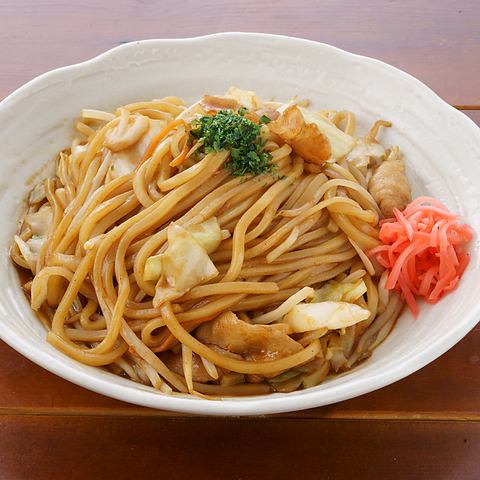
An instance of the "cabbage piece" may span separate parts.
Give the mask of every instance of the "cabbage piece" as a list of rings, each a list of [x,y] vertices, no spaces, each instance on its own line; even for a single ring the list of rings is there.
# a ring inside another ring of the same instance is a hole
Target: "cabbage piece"
[[[283,322],[287,324],[291,327],[293,333],[298,333],[320,329],[320,328],[337,329],[345,328],[367,319],[370,315],[369,311],[353,303],[330,301],[316,303],[300,303],[293,307],[284,317]]]
[[[347,355],[350,353],[346,351],[344,347],[343,342],[344,335],[339,335],[333,334],[329,340],[325,356],[329,361],[334,371],[337,372],[346,364],[348,360]]]
[[[321,114],[299,106],[299,108],[303,115],[306,123],[312,123],[316,125],[322,134],[326,136],[329,140],[333,159],[334,159],[344,156],[351,151],[355,143],[354,138],[341,130]]]
[[[242,106],[249,110],[253,111],[261,107],[261,103],[255,92],[246,90],[242,90],[236,87],[232,86],[227,92],[226,96],[234,99]]]
[[[330,361],[325,360],[320,368],[309,374],[303,376],[302,384],[304,388],[309,388],[320,384],[327,376],[329,372],[330,368]]]
[[[53,215],[52,208],[48,205],[44,205],[36,212],[32,213],[28,213],[25,217],[25,223],[31,228],[32,234],[41,237],[45,237],[47,234],[53,219]]]
[[[206,251],[209,254],[213,253],[219,246],[222,240],[222,235],[219,223],[216,217],[212,217],[205,222],[187,227],[186,230],[192,234],[194,238]]]
[[[334,301],[336,302],[340,301],[354,303],[367,292],[367,288],[365,282],[361,279],[354,283],[343,283],[332,280],[323,285],[319,290],[315,290],[315,295],[313,301],[314,302]]]
[[[358,168],[367,167],[370,165],[370,160],[373,159],[377,161],[384,157],[386,152],[384,147],[376,141],[372,140],[368,141],[368,138],[359,138],[356,142],[354,147],[348,154],[346,158],[348,162],[352,163],[354,165]]]
[[[185,229],[201,247],[205,250],[207,254],[213,253],[219,246],[223,238],[219,223],[216,217],[212,217],[206,221],[195,225],[190,226]],[[145,265],[145,268],[143,277],[145,281],[157,281],[162,274],[162,260],[164,257],[163,253],[148,258]],[[169,242],[170,240],[170,233],[169,235]]]
[[[148,117],[137,114],[130,115],[127,111],[123,111],[121,117],[117,125],[107,131],[105,135],[104,142],[105,146],[113,152],[117,152],[133,145],[139,141],[142,136],[146,133],[149,128],[150,124]]]
[[[146,281],[157,281],[160,277],[162,273],[162,261],[163,253],[158,255],[152,256],[148,258],[145,264],[143,279]]]
[[[186,291],[199,284],[216,277],[219,273],[206,251],[195,239],[193,235],[181,226],[173,224],[168,227],[168,247],[163,255],[162,262],[163,273],[169,286],[181,291]]]
[[[31,191],[29,195],[29,204],[33,204],[38,203],[42,201],[47,198],[46,197],[45,186],[43,182],[36,184],[34,188]]]
[[[280,388],[281,389],[282,384],[283,384],[294,378],[300,376],[301,372],[293,368],[293,369],[288,370],[274,377],[268,379],[268,383],[269,383],[273,386],[276,391],[282,391],[276,389]]]
[[[19,235],[15,235],[14,240],[17,245],[20,252],[22,256],[27,263],[31,271],[35,273],[38,254],[31,251],[31,246],[24,241]]]
[[[167,232],[168,236],[168,248],[163,254],[161,260],[161,274],[164,281],[161,285],[157,285],[155,297],[153,302],[156,307],[168,300],[172,300],[180,297],[195,286],[205,282],[217,276],[219,273],[206,251],[195,239],[193,235],[184,228],[175,224],[171,224],[168,228]]]
[[[121,176],[126,175],[134,171],[141,162],[144,155],[152,140],[166,125],[166,120],[161,120],[149,119],[149,128],[138,141],[129,147],[119,151],[112,153],[112,163],[107,177],[107,181],[112,180]]]

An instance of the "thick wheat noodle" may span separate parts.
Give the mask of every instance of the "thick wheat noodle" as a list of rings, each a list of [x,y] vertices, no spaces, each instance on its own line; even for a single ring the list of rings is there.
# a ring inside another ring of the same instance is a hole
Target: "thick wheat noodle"
[[[108,131],[114,127],[121,121],[121,117],[117,117],[112,120],[106,124],[99,130],[98,130],[93,138],[89,139],[88,146],[86,151],[82,159],[80,167],[79,172],[78,180],[85,177],[87,170],[90,166],[98,152],[104,140],[105,136]]]
[[[309,276],[305,279],[304,284],[310,286],[321,282],[325,282],[334,278],[338,275],[344,272],[350,268],[352,264],[352,260],[347,260],[334,267],[329,269],[325,269],[313,268]]]
[[[307,268],[301,269],[293,273],[286,273],[284,277],[276,282],[280,289],[284,289],[289,288],[296,286],[300,286],[305,279],[309,276],[311,272],[314,267]],[[271,277],[266,277],[266,281],[267,280],[273,281]]]
[[[281,212],[283,216],[294,216],[315,205],[322,197],[326,190],[323,186],[329,179],[322,173],[319,174],[313,174],[309,176],[314,178],[308,184],[305,189],[293,205],[297,207],[295,208],[289,209],[285,207]]]
[[[126,218],[130,214],[138,207],[139,203],[136,196],[132,195],[129,195],[122,205],[121,205],[114,211],[104,216],[94,227],[88,234],[89,238],[96,237],[106,232],[108,228],[113,226],[121,219]],[[92,225],[89,223],[91,219],[90,217],[82,226],[82,228],[85,226],[85,230]],[[81,243],[81,240],[84,240],[83,236],[79,238],[79,245],[83,248],[87,239],[85,238],[85,242]],[[82,234],[82,229],[80,231]],[[85,236],[87,232],[85,231]]]
[[[294,162],[294,166],[285,179],[273,185],[262,196],[242,217],[236,226],[233,234],[232,257],[230,266],[222,281],[226,282],[235,280],[238,276],[242,267],[245,252],[244,243],[246,232],[253,219],[268,206],[275,196],[284,190],[302,174],[303,170],[303,161],[297,158]]]
[[[180,173],[162,182],[159,186],[161,191],[164,192],[172,190],[185,184],[189,181],[193,179],[208,167],[211,162],[211,158],[207,156],[203,160]]]
[[[271,159],[272,163],[277,163],[283,158],[285,158],[289,156],[292,151],[292,149],[289,144],[285,144],[281,147],[275,146],[274,148],[270,149],[269,150],[271,155]]]
[[[38,257],[36,265],[36,272],[38,272],[42,269],[45,264],[45,258],[48,248],[49,241],[52,237],[53,233],[60,222],[63,214],[63,209],[59,205],[53,190],[53,182],[50,178],[45,183],[45,191],[46,197],[49,203],[53,210],[52,222],[50,226],[49,225],[47,240],[42,246],[38,254]]]
[[[263,193],[258,191],[242,200],[240,198],[238,204],[222,213],[219,213],[218,217],[218,223],[224,228],[228,228],[231,224],[234,229],[237,223],[238,223],[238,219],[258,201]],[[233,245],[233,238],[232,243]]]
[[[165,97],[164,99],[151,101],[147,101],[137,102],[123,106],[122,108],[131,112],[134,112],[144,108],[158,110],[167,112],[172,115],[176,116],[183,112],[184,108],[181,104],[175,105],[174,103],[176,97]],[[119,110],[114,113],[118,114]],[[174,99],[174,102],[171,100]]]
[[[152,205],[156,200],[152,199],[150,193],[148,189],[148,184],[145,179],[145,174],[150,161],[145,162],[138,168],[133,180],[133,188],[135,195],[142,206],[146,208]]]
[[[97,158],[97,162],[93,161],[88,170],[84,178],[84,182],[80,190],[64,212],[62,219],[57,227],[48,243],[48,248],[46,254],[47,258],[49,254],[54,251],[65,251],[73,239],[74,234],[67,235],[67,230],[74,218],[75,213],[80,209],[88,194],[89,188],[95,174],[95,169],[102,159]],[[60,243],[61,247],[57,248]]]
[[[182,125],[180,126],[179,126],[175,133],[174,133],[169,137],[170,139],[170,146],[171,144],[170,150],[173,158],[175,158],[179,156],[181,152],[180,143],[180,142],[183,138],[185,140],[185,144],[188,139],[189,138],[185,135],[186,133],[185,127]]]
[[[391,331],[397,321],[400,314],[404,306],[402,300],[398,300],[395,308],[387,322],[385,322],[378,332],[374,341],[369,345],[369,350],[373,350],[381,343],[382,343]]]
[[[221,208],[225,200],[229,198],[236,193],[235,187],[242,181],[239,179],[235,179],[220,187],[215,192],[210,192],[205,198],[178,221],[179,224],[184,224],[194,216],[202,216],[206,219],[217,210]],[[161,247],[167,241],[167,234],[166,229],[164,229],[153,235],[143,244],[136,257],[134,269],[137,282],[142,289],[150,295],[154,296],[154,287],[143,280],[143,273],[145,262],[150,255]]]
[[[273,200],[272,202],[265,210],[261,220],[255,227],[246,234],[245,239],[245,243],[247,244],[258,237],[264,233],[264,232],[272,222],[276,214],[278,209],[283,202],[288,198],[295,189],[295,185],[292,184]]]
[[[96,227],[100,222],[105,222],[107,226],[109,225],[109,221],[111,216],[114,217],[118,210],[125,204],[130,204],[131,203],[138,204],[138,202],[134,202],[135,196],[128,192],[125,192],[103,202],[87,215],[79,227],[78,242],[81,246],[92,236],[91,233],[98,229]],[[125,214],[122,209],[122,218]],[[110,216],[112,212],[116,212],[114,214]],[[108,219],[105,221],[105,217]]]
[[[50,205],[52,216],[34,262],[24,257],[25,244],[13,245],[10,256],[20,266],[31,270],[33,278],[24,287],[49,332],[49,341],[69,356],[91,366],[111,365],[112,370],[137,382],[145,383],[166,394],[176,392],[210,395],[235,395],[268,393],[271,389],[267,382],[229,386],[221,384],[222,369],[239,373],[270,376],[305,363],[322,354],[319,336],[325,347],[330,337],[321,329],[299,336],[301,346],[310,344],[297,353],[266,362],[248,361],[221,354],[195,339],[195,328],[229,311],[238,312],[242,321],[266,324],[280,321],[290,308],[330,279],[353,283],[363,278],[367,288],[366,296],[357,302],[370,310],[370,317],[355,328],[358,349],[347,356],[347,366],[353,366],[389,334],[403,305],[398,296],[389,296],[365,252],[378,244],[379,207],[368,192],[365,174],[343,159],[330,163],[324,171],[305,168],[304,160],[263,125],[261,137],[275,167],[274,174],[233,178],[223,166],[229,154],[224,151],[202,154],[200,141],[189,143],[188,118],[197,114],[199,102],[186,109],[176,97],[137,103],[121,107],[114,113],[84,110],[85,122],[79,122],[82,140],[74,139],[70,152],[61,152],[56,163],[56,178],[44,182],[45,200],[28,208],[34,214],[42,204]],[[166,251],[169,225],[173,221],[187,229],[215,217],[224,233],[219,247],[209,256],[220,274],[203,285],[196,285],[172,304],[157,302],[155,282],[144,280],[143,275],[148,257]],[[160,134],[154,135],[134,170],[115,179],[117,155],[106,148],[115,128],[117,132],[136,122],[140,114],[153,119],[154,128],[163,124]],[[356,117],[350,112],[330,113],[334,123],[349,135],[354,135]],[[176,375],[155,352],[181,352],[184,376]],[[194,354],[198,355],[216,386],[196,382],[192,371]],[[32,236],[32,231],[24,223],[18,235],[26,243]],[[170,167],[170,162],[182,153],[181,164]]]
[[[47,266],[42,269],[35,277],[32,284],[32,307],[35,308],[39,307],[39,306],[35,298],[34,288],[38,288],[40,290],[39,294],[43,291],[46,296],[47,285],[49,278],[53,276],[60,276],[64,278],[70,282],[73,277],[73,272],[64,267],[52,266]],[[83,284],[80,289],[82,295],[88,298],[95,298],[95,293],[91,287],[91,286],[87,284]]]
[[[143,359],[148,363],[165,379],[178,390],[185,393],[185,386],[181,380],[167,368],[165,364],[146,346],[141,341],[130,328],[125,321],[122,321],[121,330],[121,334],[126,343]]]
[[[93,264],[94,258],[96,251],[92,248],[82,260],[70,280],[67,289],[61,300],[60,304],[58,305],[52,320],[52,331],[59,336],[62,337],[64,324],[70,308],[78,294]],[[103,353],[106,351],[97,348],[93,348],[92,352],[99,353]]]
[[[243,360],[239,360],[219,354],[200,342],[183,328],[176,318],[171,308],[171,305],[167,302],[162,307],[162,314],[166,324],[170,331],[177,339],[181,343],[188,346],[192,351],[219,366],[235,372],[249,374],[267,374],[288,369],[304,363],[312,359],[322,350],[319,342],[315,341],[298,353],[276,360],[264,362],[252,362]]]
[[[92,353],[90,349],[84,348],[80,348],[72,342],[52,332],[48,332],[48,341],[59,349],[73,358],[89,365],[96,366],[108,365],[124,354],[128,350],[128,345],[124,343],[117,347],[112,348],[109,352],[103,353]]]
[[[208,296],[217,295],[223,295],[235,293],[260,294],[266,294],[277,293],[279,289],[276,283],[270,282],[232,282],[228,283],[224,283],[212,284],[194,287],[191,291],[184,295],[181,299],[183,301],[191,300]]]
[[[128,296],[129,284],[128,280],[125,276],[125,269],[122,259],[125,255],[126,249],[133,238],[144,229],[148,228],[156,223],[160,223],[162,218],[168,215],[168,210],[191,191],[194,189],[194,185],[185,184],[185,185],[163,197],[160,201],[131,218],[115,229],[109,232],[105,238],[101,242],[94,266],[94,273],[95,283],[100,285],[100,273],[106,253],[115,241],[120,240],[116,253],[115,268],[119,285],[119,291],[118,298],[115,302],[115,310],[113,313],[113,321],[115,325],[119,324],[126,299]],[[226,154],[215,154],[210,156],[211,166],[200,173],[198,177],[207,176],[210,170],[215,171],[225,160]]]
[[[212,300],[205,304],[197,308],[194,308],[189,311],[177,314],[178,320],[182,323],[194,320],[201,320],[205,318],[211,318],[228,309],[236,305],[240,300],[246,296],[246,294],[239,294],[229,294],[217,299]]]
[[[325,181],[317,192],[313,203],[315,204],[330,190],[335,187],[345,187],[350,191],[359,194],[356,200],[347,199],[349,204],[357,207],[357,210],[363,212],[362,208],[358,208],[358,204],[365,209],[373,209],[370,200],[370,195],[357,183],[350,180],[340,179],[332,179],[326,182]],[[315,208],[315,207],[308,203],[303,206],[292,210],[284,210],[280,213],[285,216],[291,216],[293,217],[298,215],[305,211],[309,211]],[[379,215],[378,206],[370,213],[375,216],[372,218],[371,223],[378,223],[378,213]],[[373,203],[373,198],[371,200]]]
[[[210,215],[214,212],[212,207],[221,208],[228,205],[228,200],[235,196],[237,201],[240,199],[251,197],[251,195],[261,189],[262,185],[255,179],[242,183],[239,178],[229,182],[216,190],[222,191],[222,196],[217,198],[212,198],[206,197],[204,201],[208,201],[209,206],[207,207],[208,211],[203,210],[203,216]],[[233,240],[229,239],[217,251],[231,251]],[[263,184],[265,186],[270,186],[273,182],[273,178],[266,178]],[[191,209],[191,213],[199,211],[200,204]],[[282,169],[282,173],[287,171]],[[216,251],[212,257],[214,258]],[[212,202],[216,202],[213,205]]]
[[[170,165],[170,164],[172,157],[170,152],[168,152],[162,160],[160,164],[160,167],[157,180],[155,181],[157,187],[159,188],[159,186],[162,182],[167,180],[171,177],[174,170]]]
[[[370,315],[368,319],[362,324],[364,327],[371,324],[374,320],[377,314],[378,304],[379,300],[377,287],[375,285],[369,274],[364,276],[364,281],[366,285],[367,289],[367,302],[368,310],[370,311]]]
[[[162,339],[159,340],[158,336],[159,335],[152,333],[160,328],[165,326],[165,321],[164,323],[163,317],[156,317],[149,320],[144,324],[142,325],[141,330],[141,339],[143,343],[149,347],[155,347],[160,344]]]
[[[332,221],[350,238],[354,239],[357,244],[363,249],[369,249],[379,245],[379,241],[376,239],[363,232],[353,225],[348,216],[346,215],[329,210]],[[334,196],[335,194],[336,186],[325,193],[327,200],[323,200],[326,202],[335,198],[340,198]]]
[[[363,174],[359,168],[357,167],[352,163],[350,163],[349,166],[349,170],[352,175],[357,182],[365,189],[368,189],[368,182]]]
[[[388,304],[390,292],[384,287],[388,278],[388,270],[385,270],[380,277],[378,284],[379,304],[379,312],[382,313],[385,309],[387,304]]]
[[[361,269],[355,270],[354,266],[352,266],[352,273],[351,273],[344,278],[344,279],[340,281],[343,283],[353,283],[359,280],[367,273],[365,270]]]
[[[318,194],[318,192],[321,188],[328,180],[327,176],[322,173],[317,174],[312,174],[313,179],[305,189],[305,190],[295,203],[300,204],[309,204],[312,206],[316,203],[314,199]]]
[[[349,182],[350,194],[354,200],[356,200],[362,207],[366,209],[370,208],[374,210],[377,214],[381,214],[379,207],[368,190],[363,187],[364,186],[358,184],[357,181],[351,172],[338,164],[332,164],[329,170],[326,171],[327,175],[333,171],[336,174],[334,175],[342,178],[336,178],[341,180],[343,179]],[[354,187],[355,183],[359,186]]]
[[[363,263],[369,275],[374,276],[375,274],[375,269],[372,263],[368,257],[356,242],[350,238],[349,237],[349,241],[356,251]]]
[[[253,194],[262,195],[262,191],[261,190],[268,186],[272,185],[275,181],[273,177],[271,177],[264,180],[264,182],[260,183],[258,181],[252,180],[248,187],[240,184],[237,190],[239,192],[234,195],[230,191],[229,200],[224,204],[224,209],[227,210],[234,208],[233,205],[237,205],[244,200],[248,200]],[[288,174],[291,169],[291,165],[284,165],[279,166],[278,175],[284,175]],[[234,218],[231,214],[228,218]],[[275,201],[277,197],[275,197],[274,200]],[[226,213],[229,214],[228,210]]]
[[[191,194],[185,201],[175,207],[172,211],[172,216],[176,217],[179,214],[184,213],[183,217],[186,219],[191,218],[189,219],[204,217],[212,214],[211,212],[216,211],[217,207],[216,205],[212,211],[212,206],[208,201],[204,201],[216,192],[220,189],[220,185],[228,178],[228,171],[217,172],[217,173],[198,187],[196,191]],[[218,204],[218,208],[222,208],[219,199],[213,200]],[[201,207],[196,210],[195,206]]]
[[[154,202],[158,201],[159,199],[163,197],[164,194],[158,191],[157,186],[152,182],[147,185],[147,188],[148,194],[153,201]]]
[[[94,342],[98,342],[104,339],[107,333],[107,329],[84,330],[76,328],[65,328],[64,330],[65,336],[67,339],[75,341]]]
[[[122,357],[114,361],[114,364],[122,370],[134,381],[141,383],[141,379],[134,367],[136,364],[133,359],[131,364],[129,363],[126,358]]]
[[[301,246],[305,246],[308,247],[309,242],[317,241],[324,237],[325,235],[330,233],[327,228],[322,226],[323,227],[316,228],[305,233],[299,236],[299,237],[292,247],[291,250],[295,249]]]
[[[194,382],[193,384],[195,391],[212,396],[229,397],[229,396],[236,397],[241,396],[264,395],[271,392],[270,387],[266,384],[241,384],[228,386],[209,384]]]
[[[280,257],[276,258],[274,263],[284,262],[294,260],[304,259],[306,257],[316,256],[317,255],[331,253],[338,249],[347,243],[348,239],[343,233],[338,235],[323,242],[317,246],[305,248],[301,250],[297,250],[293,252],[283,253]],[[267,259],[268,262],[268,256]]]
[[[375,238],[373,238],[367,234],[366,234],[354,226],[347,216],[345,215],[333,212],[329,212],[333,220],[348,237],[355,239],[356,242],[362,249],[367,250],[379,245],[380,242]]]
[[[81,261],[80,257],[75,255],[71,255],[59,253],[53,253],[49,258],[49,265],[54,266],[61,266],[65,267],[69,269],[74,273]]]
[[[365,330],[358,343],[357,347],[357,351],[365,351],[368,347],[369,342],[373,341],[373,338],[395,313],[397,309],[403,308],[403,303],[401,299],[398,294],[394,293],[391,297],[384,312],[378,316],[376,320],[369,328]]]
[[[131,175],[124,175],[126,176],[120,177],[99,189],[91,200],[88,208],[83,212],[86,214],[90,213],[95,208],[97,204],[106,199],[114,191],[125,183],[129,183],[131,179]],[[71,218],[65,225],[62,225],[63,220],[70,215],[70,210],[67,216],[64,216],[57,230],[60,230],[64,235],[62,239],[56,247],[55,251],[59,252],[63,252],[74,239],[81,227],[83,222],[77,221],[73,227],[71,226],[76,217]],[[54,243],[53,238],[51,243]]]
[[[284,253],[290,249],[296,241],[298,239],[300,231],[298,226],[292,229],[289,235],[285,240],[272,250],[266,255],[266,259],[267,263],[271,263],[277,260]]]
[[[106,328],[106,323],[104,317],[97,315],[97,318],[94,320],[90,319],[95,315],[98,308],[98,303],[94,300],[89,299],[87,303],[80,313],[79,317],[80,321],[81,327],[86,330],[95,330],[102,329]]]
[[[61,210],[63,216],[63,211],[65,210],[68,205],[69,201],[67,192],[65,188],[63,187],[59,187],[61,188],[56,188],[53,195],[54,195],[54,202],[58,203],[59,207]],[[47,201],[51,206],[52,202],[47,195]]]
[[[72,143],[71,154],[69,156],[61,152],[58,158],[58,176],[65,189],[68,200],[68,204],[72,203],[76,195],[77,189],[80,185],[80,163],[83,161],[84,153],[75,152],[75,146],[80,145],[80,141],[74,141]]]
[[[330,254],[325,254],[284,263],[278,264],[270,264],[260,265],[242,268],[241,272],[241,276],[245,278],[256,275],[264,276],[265,275],[270,275],[282,272],[290,272],[305,268],[322,265],[323,264],[335,264],[353,258],[356,254],[355,249],[350,249],[342,253]]]
[[[347,204],[340,204],[332,203],[328,208],[330,212],[340,213],[349,217],[350,218],[355,218],[360,219],[364,222],[377,225],[379,219],[378,215],[374,211],[363,210],[359,208],[357,203],[350,199],[345,199],[348,200]]]
[[[309,287],[304,287],[296,293],[290,297],[277,308],[265,314],[252,318],[253,323],[258,324],[268,324],[276,321],[281,319],[284,315],[296,305],[301,302],[309,298],[313,298],[314,290]]]
[[[343,197],[332,197],[322,201],[316,205],[301,213],[297,217],[290,219],[287,223],[277,230],[269,237],[254,247],[246,250],[245,255],[246,260],[260,255],[268,250],[274,245],[279,242],[281,238],[286,237],[293,228],[309,217],[319,213],[333,203],[349,203],[351,200]]]

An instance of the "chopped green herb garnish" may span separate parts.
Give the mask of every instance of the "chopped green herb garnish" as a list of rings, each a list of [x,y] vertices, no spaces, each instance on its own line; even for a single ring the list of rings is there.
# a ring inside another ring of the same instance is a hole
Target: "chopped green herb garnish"
[[[267,124],[271,122],[271,119],[267,116],[266,115],[262,115],[260,118],[260,122],[263,124]]]
[[[241,114],[228,110],[221,110],[214,116],[205,116],[192,121],[192,129],[189,133],[196,139],[200,139],[204,142],[202,148],[204,153],[217,152],[223,150],[230,150],[230,157],[225,165],[230,171],[233,176],[242,176],[248,174],[258,175],[272,171],[274,166],[270,163],[271,154],[264,151],[264,145],[260,136],[260,126],[254,123],[243,116],[245,112]]]

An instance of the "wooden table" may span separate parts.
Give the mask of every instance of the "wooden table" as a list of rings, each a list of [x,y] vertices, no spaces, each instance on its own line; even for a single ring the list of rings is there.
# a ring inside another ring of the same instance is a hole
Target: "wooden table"
[[[480,479],[480,327],[476,328],[462,341],[434,363],[394,385],[350,401],[308,411],[260,418],[212,418],[192,417],[140,408],[103,397],[64,381],[26,360],[5,344],[0,343],[0,480],[33,479],[129,479],[133,478],[192,479],[312,478],[319,479],[397,478]],[[122,42],[144,38],[193,36],[222,31],[260,31],[298,36],[330,43],[345,49],[382,59],[415,75],[480,124],[480,1],[433,1],[329,0],[321,2],[276,0],[223,2],[219,0],[190,1],[114,0],[73,2],[66,0],[0,0],[0,98],[5,96],[26,81],[49,69],[87,59]]]

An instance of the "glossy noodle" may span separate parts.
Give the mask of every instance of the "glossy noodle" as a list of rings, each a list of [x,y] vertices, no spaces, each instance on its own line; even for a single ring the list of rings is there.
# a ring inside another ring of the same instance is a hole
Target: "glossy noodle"
[[[11,251],[12,260],[28,274],[23,286],[33,308],[48,328],[48,341],[70,357],[88,365],[102,367],[167,394],[186,393],[209,397],[284,392],[316,386],[329,376],[349,369],[370,356],[373,348],[388,336],[404,305],[397,292],[385,290],[386,274],[367,252],[378,245],[379,221],[385,216],[371,181],[378,165],[389,160],[402,161],[398,147],[383,148],[380,139],[389,122],[379,122],[359,135],[354,113],[345,111],[314,111],[299,103],[262,102],[254,93],[233,88],[223,97],[208,96],[187,107],[176,96],[126,105],[113,112],[83,109],[71,147],[57,155],[54,175],[34,186]],[[242,135],[219,139],[214,121]],[[224,147],[226,142],[244,142],[238,147]]]

